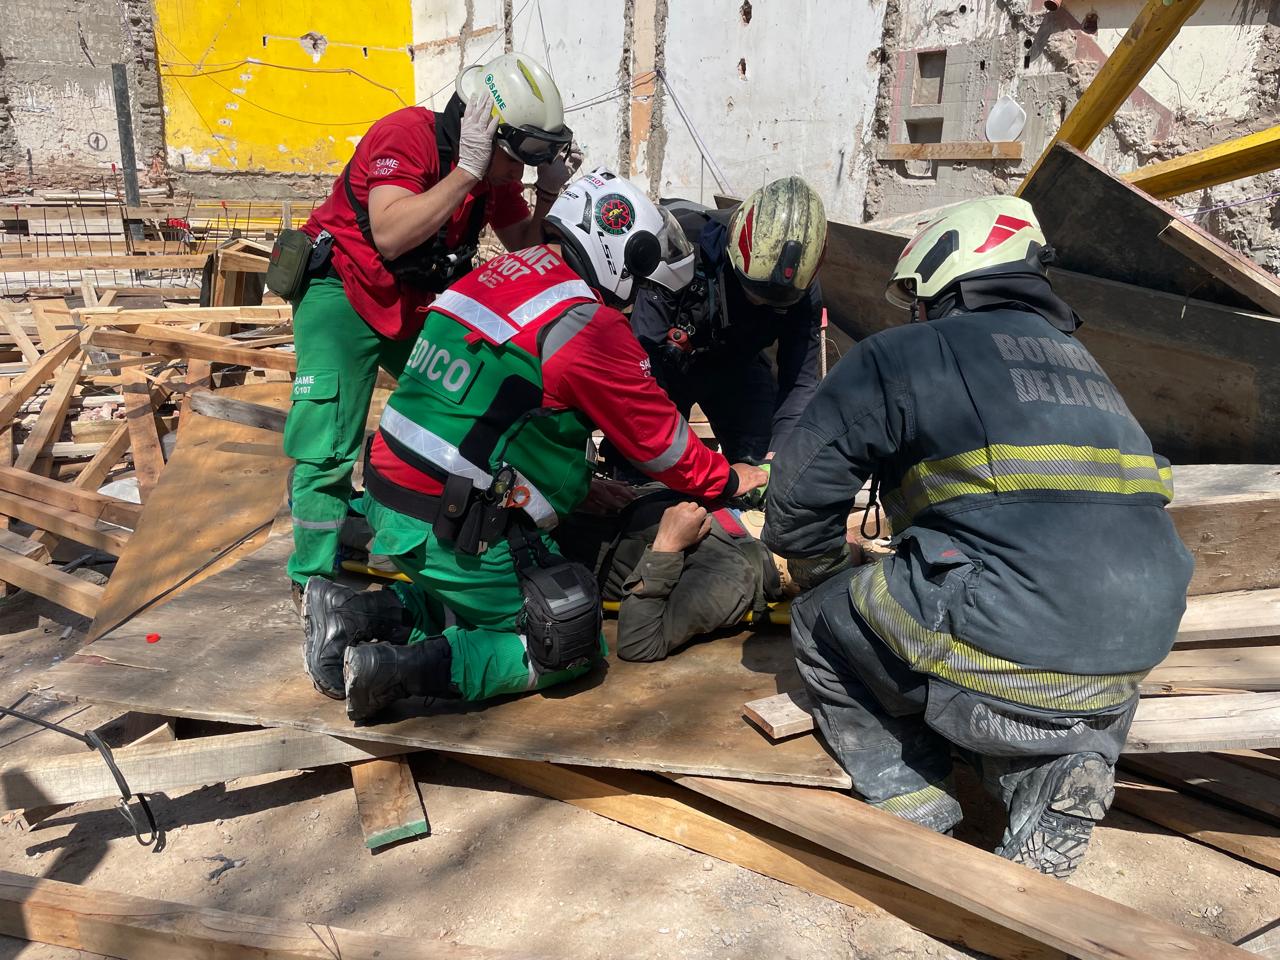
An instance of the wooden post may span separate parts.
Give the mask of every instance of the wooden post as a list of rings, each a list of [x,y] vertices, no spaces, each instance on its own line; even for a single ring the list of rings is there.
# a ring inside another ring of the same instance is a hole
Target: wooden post
[[[1148,165],[1123,175],[1123,179],[1158,199],[1165,199],[1197,190],[1266,172],[1280,167],[1280,124],[1264,130],[1172,159]]]

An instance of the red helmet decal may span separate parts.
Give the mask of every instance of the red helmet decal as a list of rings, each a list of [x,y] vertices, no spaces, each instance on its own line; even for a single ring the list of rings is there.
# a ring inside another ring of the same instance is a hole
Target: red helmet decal
[[[740,233],[738,242],[739,250],[743,260],[743,268],[744,273],[750,270],[753,229],[754,207],[750,207],[747,212],[742,232]]]
[[[997,217],[988,236],[982,245],[976,248],[974,252],[981,253],[993,249],[1008,240],[1021,230],[1032,226],[1029,221],[1002,214]]]

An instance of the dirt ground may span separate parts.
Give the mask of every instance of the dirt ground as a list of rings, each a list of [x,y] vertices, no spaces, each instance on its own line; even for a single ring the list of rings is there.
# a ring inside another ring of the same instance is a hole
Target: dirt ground
[[[431,822],[432,836],[372,854],[364,849],[348,773],[341,767],[243,780],[174,794],[155,804],[168,830],[166,850],[155,854],[139,846],[109,802],[82,804],[63,810],[27,833],[14,820],[0,828],[0,868],[95,887],[246,913],[569,958],[842,958],[955,958],[974,956],[929,939],[892,916],[855,910],[645,834],[438,757],[419,755],[413,761]],[[1113,813],[1096,833],[1090,858],[1072,883],[1217,938],[1234,940],[1272,921],[1280,910],[1280,878],[1124,814]],[[79,642],[64,611],[35,624],[32,600],[0,603],[0,658],[0,703],[20,702],[36,673],[75,651]],[[0,724],[0,764],[29,755],[79,749],[70,740],[4,719]],[[113,714],[102,709],[26,700],[23,706],[82,728],[97,726]],[[60,960],[89,954],[0,937],[0,959]],[[991,808],[975,799],[977,815],[960,836],[985,841],[1000,828]]]

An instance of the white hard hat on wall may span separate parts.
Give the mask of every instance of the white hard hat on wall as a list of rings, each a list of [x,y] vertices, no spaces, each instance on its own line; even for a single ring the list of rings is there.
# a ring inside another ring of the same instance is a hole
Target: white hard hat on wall
[[[565,126],[562,98],[554,80],[542,65],[525,55],[513,52],[502,55],[484,64],[468,67],[458,77],[455,90],[464,103],[470,103],[479,92],[486,90],[492,96],[495,114],[498,118],[497,141],[510,155],[529,165],[537,166],[552,159],[572,141],[572,132]]]

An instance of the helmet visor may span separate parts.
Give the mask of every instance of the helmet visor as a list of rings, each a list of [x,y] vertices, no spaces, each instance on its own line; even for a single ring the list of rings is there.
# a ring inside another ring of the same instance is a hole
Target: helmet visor
[[[506,124],[499,124],[496,133],[497,140],[511,156],[530,166],[537,166],[554,160],[568,145],[572,139],[572,133],[567,126],[553,133],[543,131],[517,127]]]
[[[659,204],[657,208],[663,221],[662,237],[664,245],[664,260],[670,263],[682,261],[694,253],[694,248],[674,215],[665,207]]]
[[[774,283],[766,280],[753,280],[737,272],[738,278],[748,298],[758,304],[778,309],[790,308],[800,301],[807,292],[806,288],[798,288],[794,286]]]

